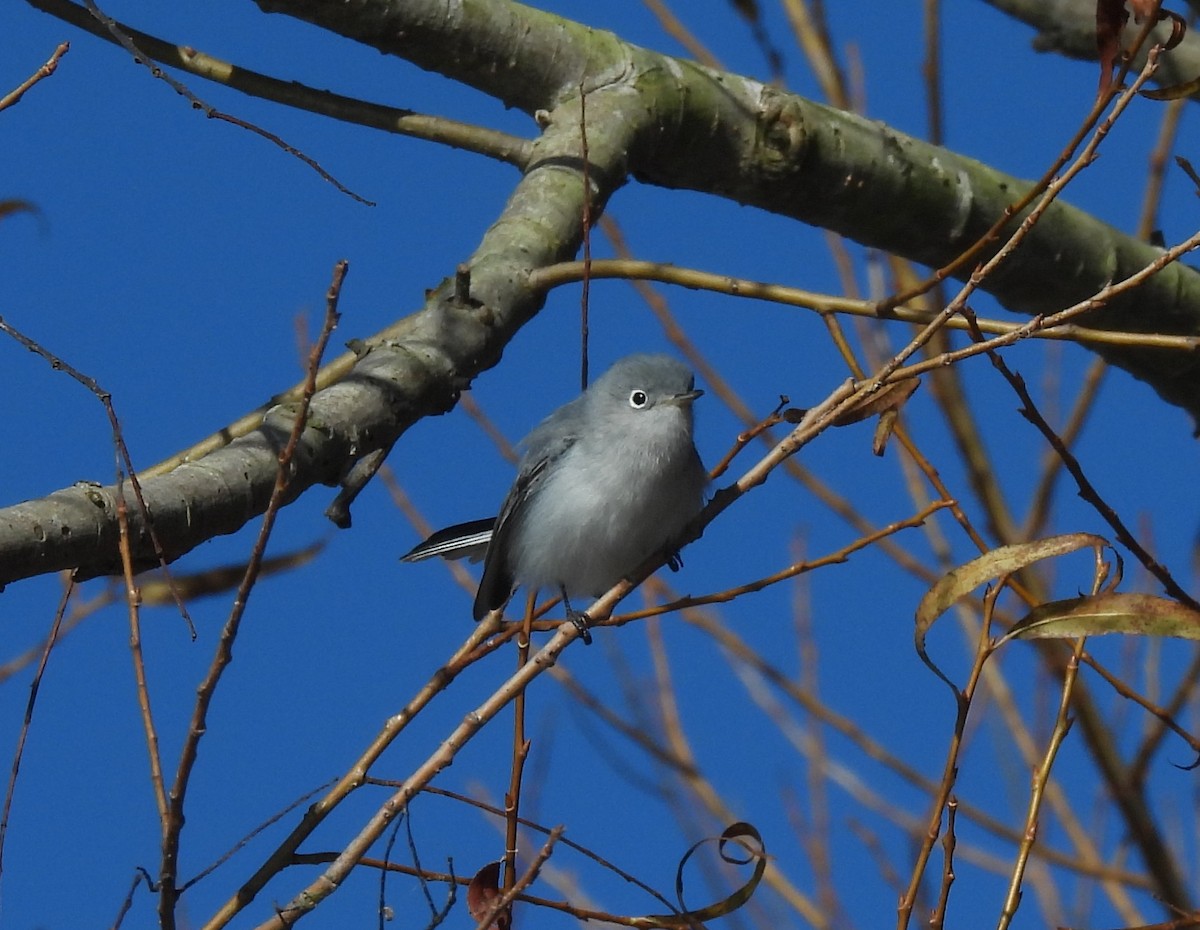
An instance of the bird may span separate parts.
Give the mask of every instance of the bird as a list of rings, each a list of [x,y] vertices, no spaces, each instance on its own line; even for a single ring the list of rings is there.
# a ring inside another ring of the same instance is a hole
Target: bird
[[[633,354],[620,359],[578,397],[551,413],[523,439],[517,476],[496,517],[459,524],[438,531],[400,558],[410,563],[433,557],[483,559],[484,569],[472,609],[476,622],[507,603],[517,586],[560,591],[568,615],[587,643],[589,617],[571,607],[570,596],[600,596],[656,553],[665,553],[673,570],[679,567],[677,550],[685,527],[703,508],[709,478],[693,442],[693,402],[702,395],[688,366],[667,354]]]

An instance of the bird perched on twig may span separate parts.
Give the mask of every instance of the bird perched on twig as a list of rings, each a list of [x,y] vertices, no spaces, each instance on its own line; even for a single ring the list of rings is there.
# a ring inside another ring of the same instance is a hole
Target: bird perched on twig
[[[708,477],[693,443],[693,401],[703,393],[694,388],[694,375],[684,364],[668,356],[637,354],[620,359],[579,397],[554,411],[522,441],[524,452],[515,481],[495,518],[456,525],[437,532],[401,558],[408,562],[432,557],[484,559],[484,570],[474,603],[475,620],[504,605],[517,585],[560,590],[569,616],[588,643],[587,615],[571,608],[569,596],[599,596],[657,552],[668,552],[679,543],[684,527],[702,508]],[[679,561],[673,554],[669,561],[674,569]]]

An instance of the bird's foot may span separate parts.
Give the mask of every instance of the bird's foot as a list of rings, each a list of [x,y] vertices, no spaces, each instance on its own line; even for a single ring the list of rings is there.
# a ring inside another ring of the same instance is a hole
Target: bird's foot
[[[576,610],[570,603],[564,587],[561,592],[568,619],[578,631],[581,638],[585,645],[591,645],[592,641],[590,630],[591,619],[586,612]]]
[[[585,645],[591,645],[592,641],[592,637],[590,631],[590,618],[587,613],[568,608],[567,618],[579,632],[581,638]]]

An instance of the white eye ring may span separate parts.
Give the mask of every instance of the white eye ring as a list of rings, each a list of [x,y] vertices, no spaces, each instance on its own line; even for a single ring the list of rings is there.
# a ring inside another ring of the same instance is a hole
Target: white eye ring
[[[649,399],[647,394],[644,390],[636,389],[629,394],[629,403],[632,408],[637,409],[643,409],[648,405]]]

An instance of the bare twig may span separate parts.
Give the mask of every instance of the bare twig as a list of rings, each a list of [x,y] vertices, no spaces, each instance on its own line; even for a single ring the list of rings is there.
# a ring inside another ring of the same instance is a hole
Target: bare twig
[[[187,45],[161,39],[117,22],[118,30],[131,38],[138,49],[151,59],[249,95],[346,122],[433,142],[483,155],[522,169],[528,161],[530,144],[528,140],[484,127],[349,97],[310,87],[295,81],[272,77],[209,55]],[[101,39],[118,44],[118,39],[81,6],[68,0],[27,0],[30,4]]]
[[[908,927],[929,858],[941,830],[942,814],[949,800],[957,778],[959,756],[962,748],[968,714],[986,662],[992,651],[988,632],[996,600],[1004,586],[1000,584],[988,591],[985,599],[983,619],[972,665],[966,685],[956,691],[956,716],[953,734],[944,765],[941,783],[930,805],[927,828],[915,859],[907,888],[900,902],[897,927],[902,930]]]
[[[947,817],[945,833],[943,839],[943,865],[938,900],[928,924],[934,930],[944,929],[950,891],[955,879],[954,860],[957,843],[956,827],[958,807],[958,800],[952,795],[947,802],[946,811]]]
[[[99,383],[12,326],[0,316],[0,332],[4,333],[35,354],[41,356],[55,371],[62,371],[86,388],[99,399],[106,412],[118,461],[117,467],[118,493],[123,479],[123,472],[127,474],[136,498],[160,568],[170,586],[170,575],[164,550],[154,528],[153,520],[143,496],[140,482],[124,439],[119,420],[110,393],[102,388]],[[192,640],[196,638],[195,626],[185,605],[172,586],[172,590],[176,606],[188,627]]]
[[[9,778],[0,815],[0,875],[3,875],[3,862],[6,836],[21,760],[31,724],[38,693],[49,660],[50,654],[58,640],[67,606],[75,589],[74,581],[68,579],[64,587],[63,593],[49,633],[41,651],[40,661],[30,684],[30,691],[11,766]]]
[[[119,547],[125,587],[125,597],[130,627],[130,651],[134,669],[139,710],[144,730],[151,772],[151,778],[161,830],[165,833],[169,810],[156,725],[152,711],[148,680],[141,645],[140,594],[134,575],[132,555],[130,547],[127,506],[122,487],[122,477],[119,471],[116,497],[119,534]]]
[[[881,302],[818,293],[788,286],[761,282],[657,262],[626,259],[594,259],[590,266],[591,279],[615,278],[636,281],[656,281],[693,289],[811,309],[825,316],[837,313],[872,319],[880,318],[919,325],[928,325],[938,322],[939,315],[904,305],[884,308]],[[1076,342],[1091,345],[1113,345],[1193,352],[1200,348],[1200,338],[1193,336],[1095,329],[1070,323],[1056,314],[1052,324],[1049,316],[1031,329],[1025,324],[986,319],[978,319],[979,329],[984,333]],[[546,289],[583,280],[583,262],[561,262],[533,270],[528,274],[531,287]],[[969,331],[971,327],[965,320],[951,317],[941,324],[954,330]]]
[[[18,103],[26,92],[39,82],[49,77],[56,71],[59,61],[69,51],[70,45],[67,41],[59,44],[48,60],[42,65],[27,79],[11,91],[0,98],[0,112]]]
[[[1021,885],[1030,854],[1038,833],[1039,814],[1044,791],[1050,776],[1050,772],[1059,749],[1064,741],[1071,726],[1069,714],[1073,689],[1078,672],[1078,662],[1086,641],[1081,638],[1076,643],[1073,655],[1068,663],[1063,682],[1059,708],[1054,727],[1041,764],[1034,774],[1024,832],[1024,839],[1019,848],[997,930],[1007,930],[1015,914],[1021,898]]]
[[[161,863],[159,917],[164,930],[171,930],[175,925],[175,906],[180,890],[177,886],[178,855],[188,786],[196,761],[200,741],[207,730],[207,714],[217,687],[225,670],[232,660],[232,651],[249,598],[257,578],[278,511],[285,501],[290,482],[292,458],[306,426],[309,404],[316,389],[316,373],[326,346],[339,318],[337,305],[348,264],[342,260],[335,267],[326,302],[326,311],[321,333],[310,353],[306,386],[297,408],[290,436],[280,454],[276,482],[242,581],[218,642],[216,652],[205,678],[199,687],[187,735],[185,739],[170,797],[170,808],[163,825],[163,851]]]
[[[153,77],[163,81],[178,94],[188,100],[194,109],[202,111],[206,117],[225,121],[251,132],[267,140],[307,165],[341,192],[366,206],[375,206],[374,202],[367,200],[349,189],[334,177],[317,162],[275,134],[246,121],[218,110],[200,99],[182,83],[169,75],[152,62],[151,57],[139,49],[133,39],[120,24],[102,11],[93,0],[83,0],[91,14],[134,59],[138,63],[148,68]]]
[[[512,757],[509,788],[505,800],[505,814],[504,889],[507,894],[515,888],[518,845],[521,793],[525,765],[531,744],[525,734],[526,702],[526,693],[522,690],[513,701],[514,711]],[[517,669],[529,661],[531,644],[531,630],[535,607],[536,591],[529,591],[527,598],[522,632],[516,637]]]
[[[236,843],[227,851],[193,877],[179,885],[179,894],[184,893],[191,887],[197,884],[228,861],[260,834],[319,792],[329,788],[333,782],[328,782],[302,795],[258,825]]]
[[[589,172],[589,158],[586,109],[586,88],[581,81],[579,89],[580,123],[580,141],[582,161],[581,173],[582,193],[582,256],[583,272],[580,296],[580,374],[581,390],[586,390],[589,383],[589,304],[592,256],[591,251],[591,233],[594,222],[592,211],[592,188]]]

